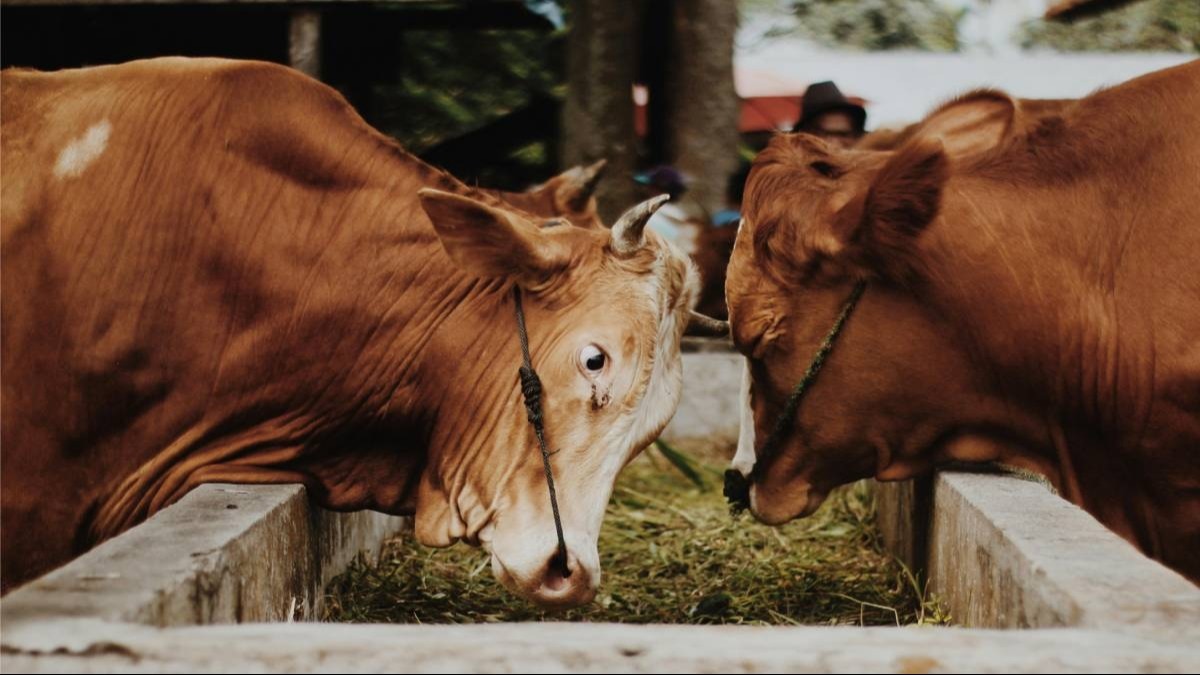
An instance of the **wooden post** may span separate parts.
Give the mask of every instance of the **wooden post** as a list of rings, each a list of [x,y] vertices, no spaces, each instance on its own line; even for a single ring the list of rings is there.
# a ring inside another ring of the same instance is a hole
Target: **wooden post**
[[[646,110],[646,135],[644,141],[645,159],[648,165],[669,164],[673,162],[670,99],[674,92],[670,87],[672,52],[674,40],[674,11],[675,0],[653,0],[644,4],[643,22],[640,32],[639,66],[637,72],[638,81],[646,87],[648,98]]]
[[[317,79],[321,78],[321,15],[319,10],[308,8],[293,9],[289,17],[289,64],[294,68]]]
[[[691,179],[688,196],[710,212],[723,208],[728,180],[738,167],[738,117],[740,105],[734,88],[733,69],[734,36],[737,28],[737,3],[726,0],[677,0],[674,5],[674,25],[668,75],[670,93],[667,97],[670,145],[668,154],[675,166]]]
[[[607,175],[596,190],[600,213],[610,223],[636,201],[635,183],[631,180],[636,157],[632,94],[635,46],[629,43],[634,31],[636,8],[632,0],[580,0],[572,6],[572,26],[567,47],[567,73],[568,89],[562,116],[562,165],[567,166],[592,162],[605,157],[608,161]]]

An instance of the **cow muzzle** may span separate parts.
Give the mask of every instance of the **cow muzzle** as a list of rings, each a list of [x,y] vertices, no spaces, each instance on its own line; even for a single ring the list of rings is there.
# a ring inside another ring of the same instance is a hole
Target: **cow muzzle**
[[[809,483],[795,482],[780,486],[767,486],[760,482],[755,482],[743,477],[745,483],[734,486],[742,492],[736,494],[740,499],[741,509],[748,510],[756,520],[765,525],[776,526],[784,524],[792,520],[810,516],[822,505],[828,493],[817,489]]]
[[[740,470],[730,468],[724,473],[724,488],[723,493],[730,507],[731,513],[735,515],[749,509],[751,505],[750,498],[751,485],[749,480]]]
[[[598,555],[580,556],[569,547],[565,571],[559,559],[557,548],[551,548],[540,554],[521,557],[517,560],[505,560],[493,551],[491,563],[494,576],[509,590],[546,609],[566,609],[586,604],[593,600],[598,589],[600,578]]]

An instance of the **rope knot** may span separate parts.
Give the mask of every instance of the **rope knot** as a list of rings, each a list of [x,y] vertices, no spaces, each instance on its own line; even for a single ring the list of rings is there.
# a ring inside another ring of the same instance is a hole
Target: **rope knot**
[[[519,368],[520,383],[529,422],[537,427],[542,425],[542,412],[541,405],[542,385],[539,377],[533,369],[524,365]]]

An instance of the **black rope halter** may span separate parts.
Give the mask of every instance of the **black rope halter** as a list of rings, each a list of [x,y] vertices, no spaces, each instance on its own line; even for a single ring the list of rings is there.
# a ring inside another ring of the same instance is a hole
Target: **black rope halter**
[[[540,447],[558,541],[558,550],[551,564],[557,566],[564,579],[570,577],[567,551],[550,460],[550,453],[545,442],[543,413],[541,404],[542,386],[541,381],[533,367],[529,348],[527,331],[519,287],[514,286],[513,293],[518,331],[524,364],[519,368],[519,377],[528,420],[533,427]]]
[[[806,371],[791,393],[772,430],[764,443],[755,453],[759,458],[771,456],[791,426],[804,396],[824,364],[849,317],[866,289],[866,281],[859,281],[847,298],[833,326],[825,337]],[[731,511],[735,514],[749,508],[749,498],[750,480],[735,469],[728,469],[725,474],[724,496],[730,504]],[[756,467],[761,466],[761,462],[756,462]]]

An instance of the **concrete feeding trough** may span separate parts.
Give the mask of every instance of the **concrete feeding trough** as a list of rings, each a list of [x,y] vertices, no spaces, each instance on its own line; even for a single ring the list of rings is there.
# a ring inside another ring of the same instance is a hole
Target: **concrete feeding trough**
[[[384,540],[405,528],[405,520],[371,513],[333,514],[311,507],[302,487],[209,485],[196,489],[177,504],[73,562],[9,594],[0,603],[3,672],[162,671],[530,671],[826,671],[833,672],[1194,671],[1200,669],[1200,588],[1144,556],[1086,514],[1037,483],[1003,475],[942,473],[927,481],[881,486],[877,492],[881,535],[898,558],[925,571],[931,587],[960,628],[683,627],[600,624],[519,624],[448,626],[317,624],[324,585],[360,553],[375,554]],[[684,400],[664,437],[679,443],[694,437],[737,439],[740,356],[701,349],[685,354]]]
[[[215,484],[199,486],[178,502],[137,527],[106,542],[72,562],[6,595],[0,603],[6,649],[10,627],[71,618],[134,623],[160,627],[228,623],[312,620],[319,616],[325,585],[360,553],[377,553],[383,541],[406,528],[408,520],[372,512],[335,513],[312,507],[301,485],[256,486]]]

